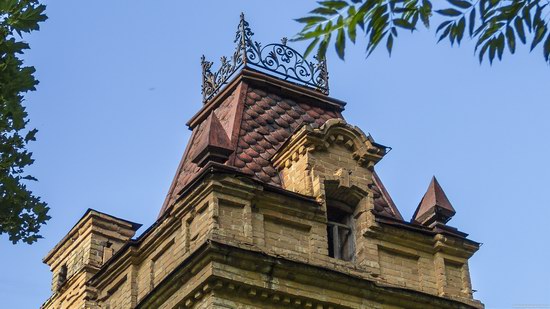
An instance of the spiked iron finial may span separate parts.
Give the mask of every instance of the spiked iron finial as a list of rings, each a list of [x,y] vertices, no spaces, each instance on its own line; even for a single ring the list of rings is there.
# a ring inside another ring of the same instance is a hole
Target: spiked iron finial
[[[287,37],[283,37],[281,40],[281,44],[285,46],[287,45],[288,39]]]

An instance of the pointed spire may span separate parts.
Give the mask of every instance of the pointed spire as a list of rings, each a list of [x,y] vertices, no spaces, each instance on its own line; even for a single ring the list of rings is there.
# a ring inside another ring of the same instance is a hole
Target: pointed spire
[[[236,36],[234,42],[237,43],[237,48],[236,53],[240,55],[242,64],[246,65],[248,61],[247,49],[252,45],[252,39],[251,39],[254,34],[251,29],[248,22],[246,21],[245,16],[242,11],[240,15],[240,20]]]
[[[192,158],[192,162],[202,167],[203,166],[210,161],[213,161],[221,163],[225,163],[230,155],[233,151],[231,143],[224,128],[223,127],[213,111],[212,111],[206,120],[200,126],[198,134],[193,142],[196,144]]]
[[[452,216],[456,213],[443,190],[434,175],[427,190],[427,191],[419,204],[413,216],[413,220],[425,226],[433,226],[437,224],[444,224],[448,222]]]

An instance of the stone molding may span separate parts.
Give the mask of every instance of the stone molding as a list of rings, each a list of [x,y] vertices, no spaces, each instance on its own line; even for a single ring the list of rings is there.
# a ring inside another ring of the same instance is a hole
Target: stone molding
[[[326,150],[332,143],[342,144],[353,153],[353,157],[361,166],[365,166],[371,170],[374,166],[386,154],[386,148],[374,142],[371,136],[366,134],[357,127],[347,124],[344,119],[331,119],[318,128],[314,128],[310,125],[305,125],[294,134],[279,150],[272,159],[274,166],[280,170],[285,167],[288,168],[302,156],[308,152],[321,151]]]

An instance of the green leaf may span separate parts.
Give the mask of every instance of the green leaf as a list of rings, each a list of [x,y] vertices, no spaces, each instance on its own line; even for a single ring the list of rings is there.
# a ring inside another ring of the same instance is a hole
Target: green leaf
[[[419,16],[419,12],[415,12],[413,15],[411,22],[411,25],[412,23],[415,27],[418,22]]]
[[[424,12],[424,10],[421,10],[420,13],[420,18],[426,28],[429,28],[430,24],[430,20],[429,19],[431,15],[431,11],[429,12]]]
[[[25,175],[27,176],[22,177],[22,179],[32,181],[37,181],[39,180],[34,177],[30,175]]]
[[[337,20],[336,27],[343,28],[344,26],[344,19],[342,15],[339,15],[338,19]]]
[[[323,32],[323,34],[325,34],[326,35],[331,33],[333,29],[333,25],[332,20],[329,20],[325,25]]]
[[[329,15],[327,16],[337,15],[338,13],[338,11],[336,10],[324,7],[319,7],[309,12],[312,14]]]
[[[364,15],[366,14],[362,13],[359,13],[357,14],[360,18],[357,19],[357,23],[363,31],[364,29],[365,31],[365,24]]]
[[[447,20],[449,21],[442,22],[438,27],[436,30],[436,33],[440,32],[440,31],[451,23],[453,22],[451,20]]]
[[[35,136],[38,131],[37,129],[32,129],[34,130],[31,130],[26,134],[24,139],[26,143],[30,141],[34,141],[36,140]]]
[[[451,44],[451,46],[453,46],[456,38],[456,28],[457,28],[455,24],[453,23],[450,27],[449,39]]]
[[[35,0],[0,0],[0,192],[0,235],[7,234],[10,241],[15,244],[20,241],[31,244],[42,237],[38,234],[41,226],[50,218],[47,214],[48,210],[47,204],[43,202],[27,188],[26,182],[37,179],[25,173],[25,169],[34,163],[31,152],[27,150],[28,144],[36,139],[36,129],[27,130],[26,126],[30,122],[24,104],[24,94],[29,91],[33,91],[38,81],[34,78],[35,69],[31,66],[25,66],[20,55],[25,50],[29,48],[28,44],[20,40],[21,34],[39,30],[40,23],[46,20],[45,7]]]
[[[393,45],[393,36],[391,33],[388,37],[386,44],[386,47],[390,56],[391,56]]]
[[[355,6],[352,5],[351,7],[350,5],[347,11],[348,17],[350,17],[350,18],[356,15],[357,14]]]
[[[537,8],[535,12],[535,14],[533,18],[532,24],[535,25],[542,23],[541,16],[544,6],[537,6]]]
[[[444,16],[460,16],[462,13],[459,11],[455,9],[450,9],[451,8],[447,9],[441,10],[436,10],[437,13]]]
[[[326,57],[326,51],[330,42],[331,36],[330,32],[327,36],[326,34],[323,39],[319,45],[317,56],[320,59],[325,59]]]
[[[496,46],[494,38],[489,41],[489,58],[490,64],[492,64],[495,56],[496,54]]]
[[[504,24],[505,23],[493,23],[489,28],[485,29],[483,33],[481,35],[478,40],[478,43],[476,44],[476,48],[482,43],[486,40],[488,39],[496,33]]]
[[[345,52],[345,32],[343,28],[340,28],[338,31],[336,40],[335,44],[337,55],[338,55],[340,59],[344,60]]]
[[[356,23],[350,23],[348,27],[348,35],[353,44],[356,40]]]
[[[325,21],[327,18],[323,16],[308,16],[310,17],[299,18],[294,20],[300,23],[313,24]]]
[[[394,19],[393,22],[395,25],[408,30],[415,30],[415,28],[413,24],[412,24],[408,21],[404,19],[396,18],[398,19]]]
[[[514,54],[515,52],[516,45],[515,42],[515,35],[513,30],[511,26],[508,25],[506,29],[506,37],[508,44],[509,49],[511,54]]]
[[[0,13],[8,12],[12,11],[12,8],[16,5],[18,1],[16,0],[3,0],[1,1],[0,2]]]
[[[524,29],[523,25],[523,21],[520,17],[516,17],[514,21],[515,29],[521,42],[524,44],[526,43],[526,38]]]
[[[502,60],[503,52],[504,52],[505,44],[504,34],[502,32],[498,37],[495,42],[496,42],[497,53],[499,60]]]
[[[546,39],[543,46],[543,54],[546,61],[549,62],[550,60],[550,34],[549,34]]]
[[[445,28],[445,29],[442,33],[438,40],[438,42],[439,42],[449,35],[452,27],[452,25],[450,25]]]
[[[522,4],[516,1],[515,1],[511,3],[513,4],[503,6],[498,8],[499,13],[500,11],[500,17],[498,17],[502,20],[508,20],[506,21],[513,19],[517,14],[522,6]]]
[[[304,53],[304,58],[308,56],[313,50],[320,40],[320,39],[321,38],[317,37],[309,44]]]
[[[455,6],[460,8],[465,9],[469,8],[473,5],[470,2],[461,0],[448,0],[448,2],[449,2]]]
[[[485,21],[486,18],[485,17],[487,12],[486,1],[487,0],[480,0],[479,5],[480,13],[482,21]]]
[[[479,56],[479,61],[481,65],[483,58],[483,57],[487,50],[490,45],[490,42],[486,42],[482,48],[480,49]]]
[[[324,34],[323,33],[319,31],[310,31],[312,32],[301,33],[296,37],[291,39],[291,41],[301,41],[315,38],[320,36]]]
[[[469,34],[472,38],[475,25],[476,19],[476,12],[475,8],[471,10],[469,17]]]
[[[533,5],[527,5],[529,6],[525,6],[523,10],[523,19],[524,19],[526,24],[528,27],[529,31],[531,31],[532,24],[531,19],[530,13],[532,6]]]
[[[459,45],[463,37],[465,29],[465,17],[462,17],[459,21],[457,26],[456,28],[456,32],[457,42]]]
[[[535,29],[535,35],[532,42],[530,49],[532,51],[542,40],[547,30],[547,26],[541,23],[542,24],[537,25]]]
[[[7,24],[13,28],[19,35],[22,32],[30,32],[34,30],[39,30],[39,23],[44,21],[48,18],[44,13],[45,9],[45,5],[38,5],[28,4],[28,6],[22,11],[17,14],[10,15],[6,20]]]
[[[321,1],[317,3],[321,4],[323,6],[333,9],[340,10],[348,6],[348,3],[345,1]]]
[[[367,46],[367,57],[369,57],[376,48],[388,31],[389,21],[389,13],[387,13],[387,6],[383,6],[376,8],[372,14],[372,19],[366,29],[370,29],[370,34]]]
[[[424,8],[428,9],[426,10],[430,10],[432,9],[432,5],[430,1],[428,0],[423,0],[423,4],[422,4]]]

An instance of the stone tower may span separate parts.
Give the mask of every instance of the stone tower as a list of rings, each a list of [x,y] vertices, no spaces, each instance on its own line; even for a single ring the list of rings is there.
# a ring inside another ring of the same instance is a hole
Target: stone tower
[[[388,150],[357,127],[347,123],[342,116],[345,103],[328,96],[328,75],[324,61],[309,62],[284,42],[263,46],[253,41],[248,23],[241,17],[237,33],[235,53],[229,58],[222,58],[220,70],[211,71],[212,63],[202,59],[204,105],[188,123],[192,135],[156,222],[135,239],[134,234],[140,225],[92,210],[88,211],[69,233],[44,259],[53,272],[52,295],[41,308],[110,308],[314,308],[318,309],[341,308],[483,308],[483,304],[473,298],[467,261],[479,248],[479,243],[469,240],[466,234],[446,224],[456,212],[434,177],[412,220],[404,220],[374,170]]]

